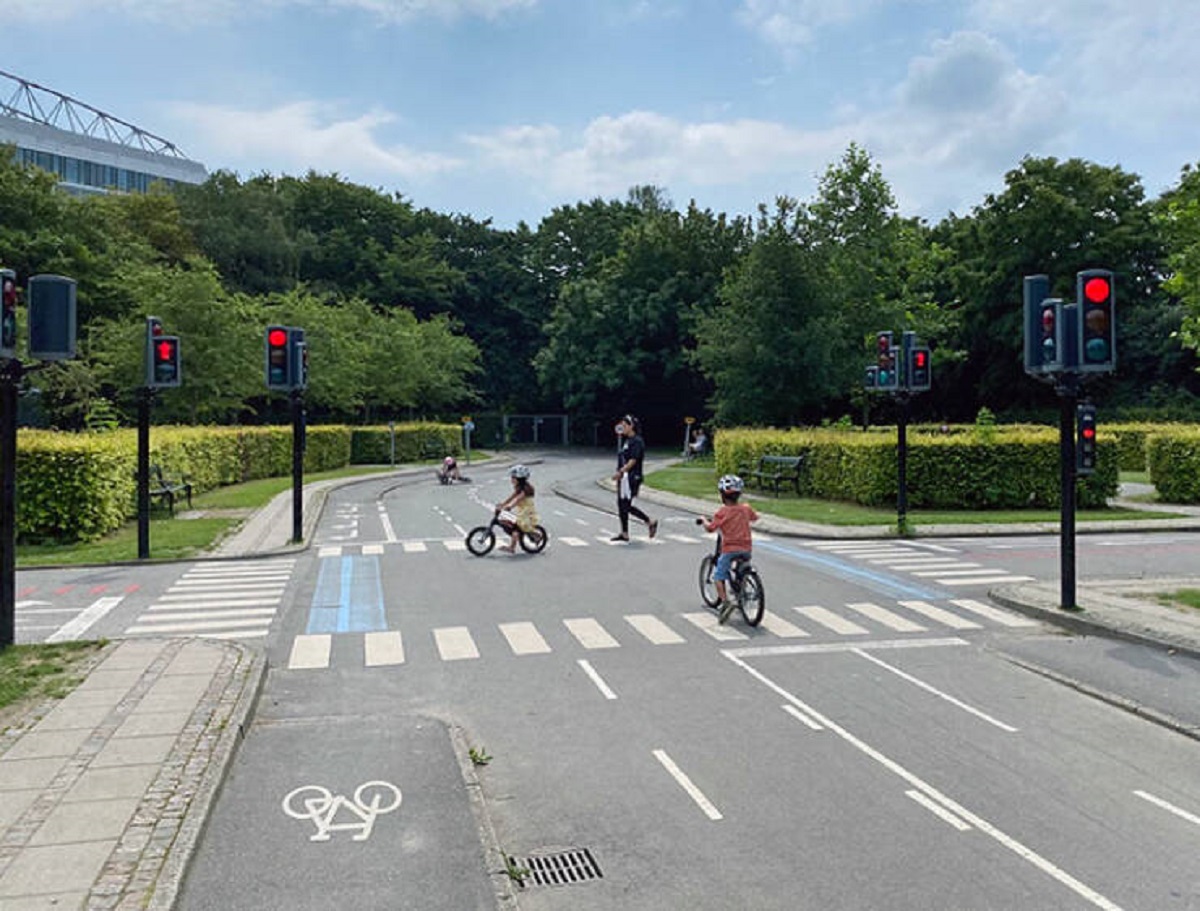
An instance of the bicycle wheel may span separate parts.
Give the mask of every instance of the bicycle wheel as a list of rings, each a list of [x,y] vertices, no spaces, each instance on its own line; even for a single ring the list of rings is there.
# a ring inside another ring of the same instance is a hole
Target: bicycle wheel
[[[478,526],[470,531],[466,538],[466,546],[471,553],[477,556],[487,555],[493,548],[496,540],[494,532],[489,526]]]
[[[757,626],[761,621],[765,611],[765,594],[761,579],[755,570],[751,568],[746,571],[742,578],[738,595],[738,602],[739,608],[747,624],[751,626]]]
[[[524,532],[519,535],[519,542],[522,549],[528,553],[534,554],[539,553],[544,550],[548,541],[548,534],[543,526],[537,525],[533,531],[529,532]]]
[[[720,604],[713,578],[713,574],[715,570],[715,559],[710,553],[702,559],[699,569],[699,586],[702,599],[706,606],[710,608],[715,608]]]

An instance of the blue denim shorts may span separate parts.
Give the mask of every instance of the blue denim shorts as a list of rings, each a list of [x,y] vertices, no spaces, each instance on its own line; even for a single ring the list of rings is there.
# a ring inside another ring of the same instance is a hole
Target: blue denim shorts
[[[734,560],[741,559],[749,559],[751,556],[750,552],[742,551],[737,552],[729,552],[720,554],[717,560],[715,571],[712,578],[717,581],[728,581],[731,577],[730,569]]]

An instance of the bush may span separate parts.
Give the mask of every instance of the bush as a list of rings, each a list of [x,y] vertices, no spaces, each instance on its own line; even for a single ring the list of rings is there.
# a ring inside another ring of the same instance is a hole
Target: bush
[[[1200,429],[1182,430],[1156,433],[1149,436],[1146,446],[1151,482],[1155,485],[1160,499],[1172,503],[1200,503]]]

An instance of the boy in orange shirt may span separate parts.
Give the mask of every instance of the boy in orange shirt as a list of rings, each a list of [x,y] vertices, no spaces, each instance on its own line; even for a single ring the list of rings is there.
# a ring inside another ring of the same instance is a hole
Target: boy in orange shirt
[[[727,598],[726,581],[731,578],[730,571],[732,562],[736,559],[747,559],[751,558],[752,544],[751,524],[760,517],[749,505],[738,502],[744,485],[741,478],[735,475],[725,475],[718,480],[718,488],[723,504],[710,520],[704,518],[703,523],[707,532],[719,531],[721,535],[721,550],[713,577],[720,604],[719,623],[725,624],[736,604]]]

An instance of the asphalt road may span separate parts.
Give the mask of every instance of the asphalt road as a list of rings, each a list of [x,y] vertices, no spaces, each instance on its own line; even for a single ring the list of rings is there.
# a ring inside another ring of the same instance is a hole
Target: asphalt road
[[[1184,716],[1200,703],[1200,667],[1193,661],[1136,645],[1073,637],[989,604],[986,588],[1002,578],[1057,578],[1054,538],[847,543],[759,539],[754,556],[769,598],[763,627],[717,626],[696,595],[696,567],[710,544],[687,517],[642,504],[663,521],[657,542],[610,545],[614,517],[550,493],[552,483],[603,505],[594,483],[609,461],[548,457],[533,469],[551,545],[542,555],[472,557],[461,539],[509,489],[502,467],[472,469],[473,484],[442,488],[425,479],[373,480],[336,491],[327,505],[314,547],[303,554],[240,566],[129,568],[103,584],[139,585],[91,627],[102,634],[174,627],[173,634],[249,635],[264,643],[272,667],[251,729],[223,792],[178,906],[184,909],[493,908],[508,884],[496,847],[525,867],[533,856],[590,853],[592,875],[573,885],[526,885],[516,900],[523,909],[1200,908],[1200,743],[1027,669],[1032,662]],[[1189,537],[1144,535],[1080,537],[1080,576],[1169,572],[1200,555]],[[67,586],[76,573],[43,574],[40,584]],[[492,759],[476,769],[464,755],[471,747]]]

